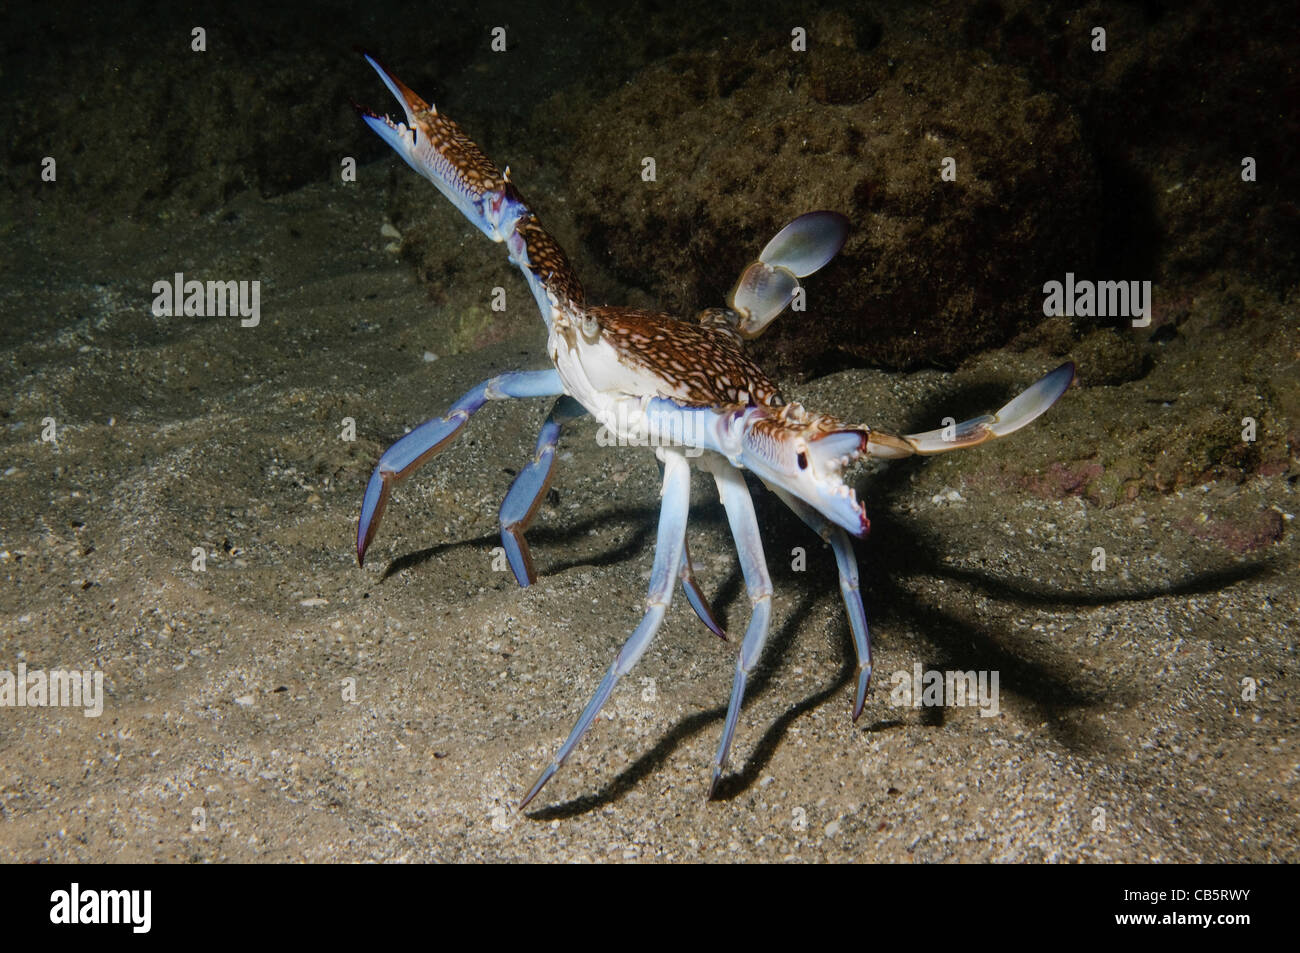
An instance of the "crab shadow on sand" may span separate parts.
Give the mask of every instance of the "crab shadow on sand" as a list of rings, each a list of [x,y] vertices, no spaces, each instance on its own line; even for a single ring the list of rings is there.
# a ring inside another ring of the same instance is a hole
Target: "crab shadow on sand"
[[[1272,571],[1266,560],[1197,573],[1167,585],[1117,588],[1107,592],[1069,592],[944,564],[942,538],[921,536],[890,505],[920,461],[910,459],[858,481],[861,498],[868,500],[873,525],[869,538],[857,546],[865,607],[876,647],[889,643],[892,633],[910,629],[930,646],[925,668],[998,670],[1002,687],[1028,708],[1067,750],[1096,750],[1108,744],[1095,730],[1065,715],[1115,700],[1123,689],[1102,694],[1080,688],[1069,666],[1028,660],[1012,651],[999,629],[916,600],[903,581],[925,575],[941,578],[1011,605],[1033,609],[1093,608],[1113,604],[1212,593]],[[726,801],[753,786],[792,726],[804,714],[843,695],[846,716],[856,666],[851,636],[833,574],[808,585],[818,574],[792,571],[784,561],[768,561],[775,592],[803,592],[772,633],[746,691],[745,707],[764,695],[781,666],[791,663],[793,643],[815,605],[831,599],[838,610],[837,630],[844,662],[823,687],[792,704],[768,726],[739,767],[722,777],[713,799]],[[727,711],[724,703],[681,719],[663,733],[658,742],[595,792],[527,812],[537,821],[581,816],[616,801],[663,766],[686,741],[709,728],[720,726]],[[617,511],[618,523],[636,528],[618,545],[583,558],[546,562],[545,555],[587,538],[595,525],[609,526],[609,514],[559,528],[537,527],[528,533],[543,577],[582,566],[610,566],[635,558],[654,542],[658,508],[639,507]],[[817,543],[817,537],[756,482],[753,488],[759,521],[767,530],[771,553]],[[742,633],[749,609],[738,562],[709,599],[721,625]],[[379,582],[457,548],[495,546],[495,534],[433,546],[392,559]],[[690,509],[690,527],[727,534],[720,503],[702,497]],[[859,725],[859,731],[882,732],[904,727],[902,719],[887,718]],[[923,725],[942,727],[943,707],[920,708]],[[870,695],[888,690],[876,656],[878,669]]]

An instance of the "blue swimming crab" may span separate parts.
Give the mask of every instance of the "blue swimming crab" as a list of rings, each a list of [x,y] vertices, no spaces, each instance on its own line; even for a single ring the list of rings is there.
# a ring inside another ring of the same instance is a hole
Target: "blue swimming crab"
[[[783,399],[779,389],[745,353],[744,342],[759,336],[801,291],[799,280],[817,272],[839,252],[848,234],[849,221],[836,211],[809,211],[783,227],[744,270],[723,307],[707,308],[691,322],[648,310],[590,305],[568,259],[509,178],[452,122],[367,54],[366,58],[405,111],[401,121],[357,107],[365,122],[492,241],[504,243],[511,262],[521,270],[546,325],[550,369],[508,372],[484,381],[458,399],[448,412],[413,429],[382,454],[365,490],[357,536],[357,561],[364,561],[395,485],[443,449],[489,399],[555,398],[531,459],[515,478],[500,508],[500,538],[516,579],[524,588],[537,580],[524,534],[550,484],[560,430],[568,422],[589,413],[624,444],[651,446],[663,466],[660,514],[645,616],[615,657],[569,735],[519,804],[525,808],[571,755],[621,679],[646,652],[664,617],[678,581],[703,624],[725,639],[692,572],[686,541],[691,462],[712,474],[733,535],[751,605],[708,792],[711,799],[726,766],[745,691],[768,636],[773,592],[745,469],[752,473],[832,547],[858,663],[852,718],[862,715],[872,674],[871,650],[852,538],[868,534],[866,511],[842,476],[847,466],[868,455],[890,459],[971,447],[1019,430],[1045,412],[1071,385],[1075,369],[1069,362],[1051,371],[997,412],[931,431],[900,436],[834,418]]]

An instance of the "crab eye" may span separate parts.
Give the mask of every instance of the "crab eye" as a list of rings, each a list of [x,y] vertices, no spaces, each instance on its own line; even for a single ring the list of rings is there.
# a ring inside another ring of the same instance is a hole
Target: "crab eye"
[[[801,471],[807,469],[808,465],[808,461],[806,453],[801,450],[797,455],[797,463]]]

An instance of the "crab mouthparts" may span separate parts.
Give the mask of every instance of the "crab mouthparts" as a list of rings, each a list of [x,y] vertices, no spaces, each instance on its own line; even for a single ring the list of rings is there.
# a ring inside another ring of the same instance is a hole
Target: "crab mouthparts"
[[[817,472],[838,475],[847,466],[864,455],[866,444],[866,435],[856,430],[842,430],[831,433],[808,442],[808,449],[813,455]]]
[[[869,530],[869,522],[852,486],[843,480],[842,473],[852,463],[864,456],[867,436],[859,430],[846,429],[832,432],[808,441],[806,446],[815,486],[816,499],[806,500],[824,516],[857,536],[864,536]]]

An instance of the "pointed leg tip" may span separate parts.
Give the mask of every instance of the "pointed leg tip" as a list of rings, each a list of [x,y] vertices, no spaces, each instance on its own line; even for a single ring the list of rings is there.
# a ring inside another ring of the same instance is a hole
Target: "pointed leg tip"
[[[717,788],[721,778],[721,766],[715,766],[708,789],[706,796],[706,802],[714,799]]]
[[[373,534],[358,535],[356,549],[358,567],[364,567],[364,560],[369,548]]]
[[[856,724],[865,709],[866,698],[870,688],[872,669],[868,667],[859,667],[857,682],[858,682],[852,712],[852,721]]]
[[[555,764],[551,764],[540,774],[523,800],[519,803],[519,810],[523,811],[528,805],[538,794],[554,774],[559,766]]]
[[[371,543],[373,536],[373,531],[363,533],[359,531],[357,536],[356,545],[356,551],[358,566],[363,568],[365,556]]]

